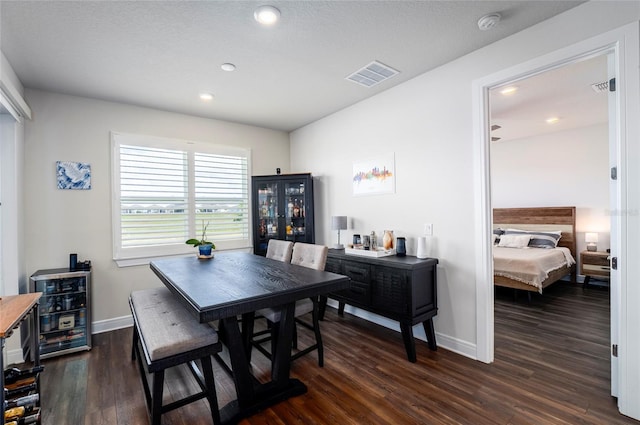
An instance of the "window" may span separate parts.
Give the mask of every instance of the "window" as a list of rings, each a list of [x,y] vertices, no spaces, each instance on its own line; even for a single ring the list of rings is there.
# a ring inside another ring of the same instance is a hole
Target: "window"
[[[188,238],[201,238],[203,226],[207,225],[207,239],[216,243],[216,249],[249,248],[249,186],[248,165],[250,158],[249,150],[212,144],[159,138],[155,137],[112,133],[113,195],[113,221],[114,259],[121,265],[141,264],[150,257],[184,254],[193,252],[193,248],[184,243]]]

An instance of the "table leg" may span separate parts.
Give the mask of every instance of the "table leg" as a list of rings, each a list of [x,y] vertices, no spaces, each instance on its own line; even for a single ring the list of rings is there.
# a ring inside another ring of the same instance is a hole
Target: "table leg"
[[[255,312],[251,312],[242,315],[242,336],[246,357],[247,363],[251,363],[252,338],[253,338],[254,326]]]
[[[246,342],[248,335],[240,333],[237,317],[222,319],[222,329],[229,353],[237,395],[237,400],[231,402],[222,408],[220,412],[222,424],[236,424],[241,420],[291,397],[306,393],[307,387],[300,381],[289,377],[291,365],[291,348],[294,320],[295,302],[284,306],[278,327],[278,339],[275,351],[272,356],[272,381],[263,384],[259,383],[251,374],[250,365],[247,358]],[[243,323],[243,331],[248,331],[249,326]]]
[[[275,349],[275,353],[272,353],[272,379],[279,387],[287,381],[289,377],[291,362],[291,349],[292,345],[293,329],[295,325],[294,318],[295,302],[284,307],[282,311],[280,321],[274,326],[278,326],[278,335]]]
[[[245,349],[244,341],[239,329],[238,324],[237,317],[233,316],[221,320],[222,322],[221,331],[225,333],[224,337],[229,351],[232,371],[237,394],[237,401],[241,407],[250,403],[254,397],[253,378],[250,372]]]

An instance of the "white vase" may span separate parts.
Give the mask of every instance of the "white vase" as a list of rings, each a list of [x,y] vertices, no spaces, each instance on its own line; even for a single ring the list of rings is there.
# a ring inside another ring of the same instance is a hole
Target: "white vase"
[[[416,257],[419,259],[424,259],[428,258],[427,246],[427,242],[426,237],[419,237],[418,240]]]

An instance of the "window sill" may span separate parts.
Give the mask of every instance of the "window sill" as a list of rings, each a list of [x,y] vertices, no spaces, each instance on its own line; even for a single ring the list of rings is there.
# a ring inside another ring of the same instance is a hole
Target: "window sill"
[[[119,268],[135,266],[148,265],[152,261],[161,259],[172,258],[186,257],[196,255],[194,251],[190,253],[179,254],[171,255],[162,255],[127,259],[123,258],[115,259],[114,260]],[[214,251],[214,253],[233,252],[243,252],[252,253],[252,246],[223,250],[218,249]]]

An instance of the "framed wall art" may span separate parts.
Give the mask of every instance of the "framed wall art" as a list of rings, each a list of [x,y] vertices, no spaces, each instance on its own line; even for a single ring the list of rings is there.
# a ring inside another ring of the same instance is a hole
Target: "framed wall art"
[[[353,190],[353,196],[395,193],[395,162],[394,153],[389,153],[372,158],[354,161],[352,178]]]
[[[56,165],[57,185],[58,189],[64,189],[87,190],[91,189],[91,166],[87,163],[62,161],[57,161]]]

